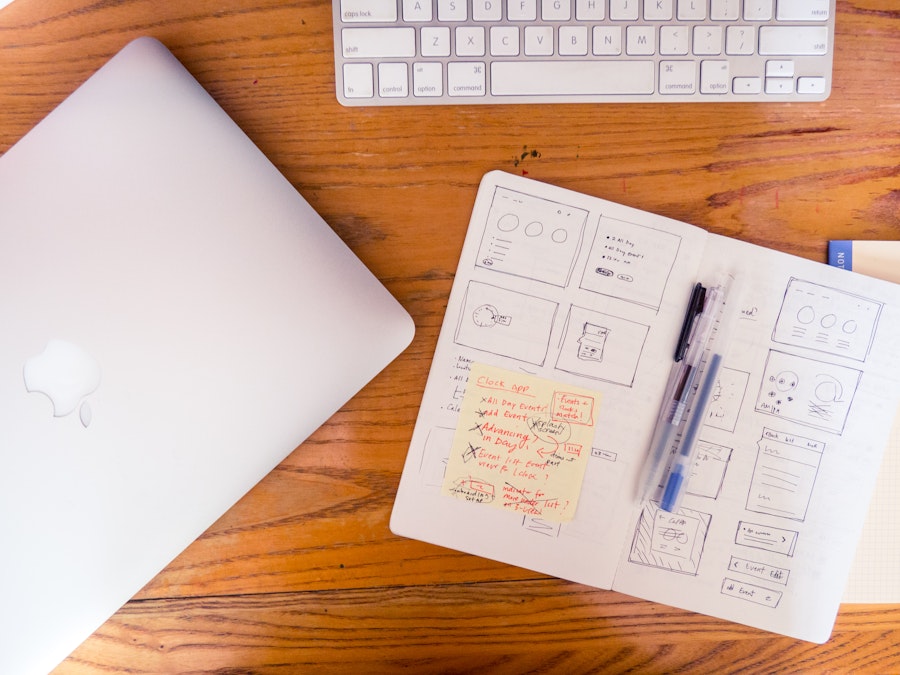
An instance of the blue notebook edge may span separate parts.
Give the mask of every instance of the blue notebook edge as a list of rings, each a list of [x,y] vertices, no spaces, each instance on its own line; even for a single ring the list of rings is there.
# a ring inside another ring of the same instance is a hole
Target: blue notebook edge
[[[828,265],[847,270],[852,270],[852,258],[853,240],[831,240],[828,244]]]

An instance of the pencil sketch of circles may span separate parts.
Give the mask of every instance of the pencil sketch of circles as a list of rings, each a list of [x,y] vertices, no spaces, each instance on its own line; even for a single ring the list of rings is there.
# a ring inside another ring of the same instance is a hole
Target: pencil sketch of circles
[[[568,231],[563,228],[558,228],[551,233],[551,241],[555,243],[560,244],[565,243],[568,237]]]
[[[837,322],[837,318],[835,314],[831,313],[824,315],[820,321],[821,326],[826,329],[830,329],[834,327]]]
[[[779,391],[784,392],[790,391],[796,388],[798,383],[798,378],[797,374],[791,371],[782,371],[773,378],[776,387]]]
[[[805,305],[798,310],[797,315],[797,320],[802,324],[808,325],[814,323],[816,314],[813,307],[809,305]]]
[[[500,218],[497,223],[497,227],[500,231],[507,232],[513,232],[519,225],[519,217],[512,213],[507,213]]]
[[[674,528],[662,528],[659,532],[660,537],[665,541],[674,541],[678,543],[685,544],[688,542],[687,534],[682,530]]]
[[[538,221],[532,221],[526,226],[525,231],[526,236],[531,237],[538,237],[542,235],[544,230],[544,227],[542,223]]]
[[[855,333],[858,328],[858,323],[854,320],[849,320],[844,323],[842,327],[842,331],[846,334],[851,334]]]
[[[843,387],[840,381],[828,374],[821,374],[816,377],[820,380],[816,385],[815,390],[816,398],[820,401],[829,403],[833,402],[838,403],[843,402]]]

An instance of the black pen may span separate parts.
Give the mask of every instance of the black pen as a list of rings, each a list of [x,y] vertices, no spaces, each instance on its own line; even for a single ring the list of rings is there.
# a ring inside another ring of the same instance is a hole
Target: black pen
[[[674,360],[677,363],[683,359],[692,335],[692,331],[697,319],[702,311],[705,302],[706,288],[698,281],[692,291],[675,351]]]

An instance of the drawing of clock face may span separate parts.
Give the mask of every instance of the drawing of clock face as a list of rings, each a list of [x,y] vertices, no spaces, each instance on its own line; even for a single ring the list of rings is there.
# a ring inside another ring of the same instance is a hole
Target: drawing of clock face
[[[496,308],[488,304],[480,306],[473,311],[473,320],[476,325],[480,327],[492,327],[498,324],[510,326],[511,317],[507,316],[501,316]]]
[[[497,314],[497,309],[490,305],[481,305],[473,311],[473,319],[476,325],[480,327],[491,327],[495,325],[495,318]]]

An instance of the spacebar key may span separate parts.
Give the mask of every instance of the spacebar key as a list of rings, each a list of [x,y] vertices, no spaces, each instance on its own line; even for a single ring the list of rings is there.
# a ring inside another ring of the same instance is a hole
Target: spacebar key
[[[494,96],[516,95],[545,96],[590,95],[649,95],[654,93],[654,62],[648,61],[588,62],[544,61],[529,61],[514,62],[492,62],[491,67],[491,91]]]

